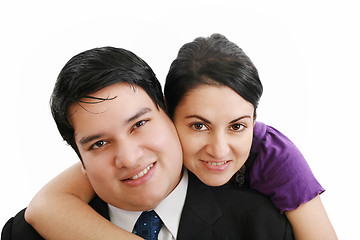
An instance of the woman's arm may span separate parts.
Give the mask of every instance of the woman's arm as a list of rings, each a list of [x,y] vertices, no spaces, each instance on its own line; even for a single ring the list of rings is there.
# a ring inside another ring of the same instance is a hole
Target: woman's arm
[[[122,229],[116,226],[104,218],[88,205],[87,203],[91,201],[95,194],[87,178],[81,171],[81,164],[79,163],[66,170],[47,184],[35,196],[28,207],[25,214],[26,221],[34,227],[43,238],[56,240],[67,239],[82,239],[86,240],[93,239],[139,239],[141,238]]]
[[[294,234],[296,240],[321,240],[319,239],[333,240],[337,239],[336,234],[326,213],[325,209],[322,203],[319,195],[308,202],[301,205],[295,210],[286,211],[285,213],[293,228]]]
[[[257,153],[257,157],[254,161],[250,171],[250,187],[270,197],[274,204],[280,211],[285,213],[293,228],[295,236],[297,240],[307,239],[337,239],[336,234],[327,215],[319,195],[325,190],[319,183],[313,174],[303,155],[293,142],[276,129],[260,122],[256,122],[254,130],[254,138],[252,151]]]

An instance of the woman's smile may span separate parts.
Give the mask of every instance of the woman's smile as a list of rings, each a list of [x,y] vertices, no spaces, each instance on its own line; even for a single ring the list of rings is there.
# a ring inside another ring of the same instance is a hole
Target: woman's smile
[[[209,170],[210,171],[223,171],[228,168],[231,163],[231,161],[222,161],[218,162],[212,161],[207,161],[201,160],[201,161],[205,168]]]
[[[184,165],[206,184],[212,186],[219,186],[227,183],[236,172],[242,167],[249,155],[252,143],[254,120],[254,108],[252,104],[243,99],[240,95],[230,88],[225,86],[211,85],[201,85],[188,92],[181,101],[175,110],[174,121],[183,149]]]

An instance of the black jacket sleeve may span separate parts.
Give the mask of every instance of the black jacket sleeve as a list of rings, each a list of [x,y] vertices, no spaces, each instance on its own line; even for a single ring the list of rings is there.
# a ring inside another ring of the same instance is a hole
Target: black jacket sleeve
[[[25,212],[26,209],[22,209],[16,216],[9,219],[2,229],[1,240],[41,240],[43,239],[35,230],[31,225],[27,223],[24,216]]]

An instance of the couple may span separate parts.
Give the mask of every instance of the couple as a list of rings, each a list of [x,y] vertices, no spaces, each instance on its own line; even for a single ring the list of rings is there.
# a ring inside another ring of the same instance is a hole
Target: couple
[[[58,128],[63,138],[71,145],[78,155],[82,164],[75,165],[58,176],[40,191],[27,209],[8,221],[3,230],[2,237],[11,239],[42,239],[25,221],[25,217],[45,239],[140,239],[135,235],[130,233],[142,212],[154,209],[161,220],[158,239],[293,239],[293,235],[298,239],[337,239],[318,195],[324,190],[317,182],[299,151],[286,137],[276,130],[259,122],[255,124],[256,110],[263,89],[256,68],[241,49],[222,35],[215,34],[207,38],[198,38],[182,47],[170,68],[164,89],[166,105],[163,98],[160,85],[150,67],[141,59],[127,50],[108,47],[89,50],[74,56],[64,67],[59,75],[51,99],[51,109]],[[116,227],[100,216],[84,202],[89,203],[98,212],[120,228]],[[182,167],[182,161],[188,170]]]

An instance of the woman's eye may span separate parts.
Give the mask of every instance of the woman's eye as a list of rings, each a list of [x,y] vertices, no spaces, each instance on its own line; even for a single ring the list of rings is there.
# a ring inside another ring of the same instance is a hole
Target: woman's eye
[[[234,124],[230,126],[231,130],[236,131],[240,131],[244,129],[246,127],[244,125],[240,124]]]
[[[92,145],[90,149],[93,150],[94,149],[98,149],[102,147],[108,143],[107,141],[101,140],[99,141],[98,141]]]
[[[207,129],[205,125],[206,124],[200,123],[195,123],[191,124],[192,127],[193,128],[198,131],[206,130]]]

